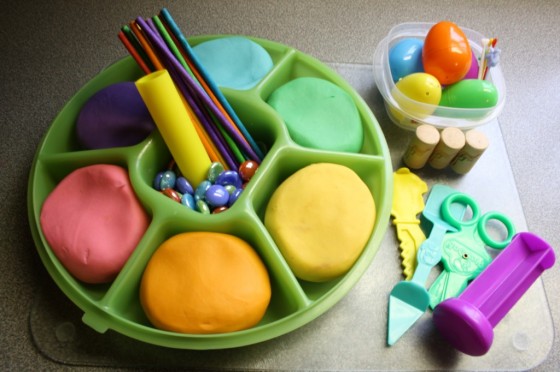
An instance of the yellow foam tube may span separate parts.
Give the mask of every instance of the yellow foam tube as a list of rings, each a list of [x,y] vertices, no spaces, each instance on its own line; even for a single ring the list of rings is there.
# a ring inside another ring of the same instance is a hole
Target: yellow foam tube
[[[196,131],[194,122],[184,105],[182,99],[167,70],[159,70],[143,77],[136,81],[137,88],[164,140],[181,172],[190,183],[196,186],[202,182],[206,177],[211,161]]]

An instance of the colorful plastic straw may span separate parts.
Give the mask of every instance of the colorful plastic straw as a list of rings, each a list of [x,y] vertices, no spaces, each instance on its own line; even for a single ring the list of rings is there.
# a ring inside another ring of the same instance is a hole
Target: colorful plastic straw
[[[131,55],[135,60],[139,66],[144,72],[144,73],[149,74],[151,71],[150,67],[148,67],[144,60],[140,55],[137,48],[134,47],[123,31],[121,31],[118,35],[119,38],[125,46]]]
[[[242,162],[249,159],[258,162],[262,161],[262,153],[220,91],[197,60],[190,46],[171,17],[167,9],[162,9],[161,17],[155,16],[151,19],[145,20],[139,17],[128,26],[124,26],[119,34],[119,38],[143,71],[147,74],[156,70],[167,69],[181,96],[195,130],[211,160],[220,162],[230,169],[237,169]]]
[[[129,25],[124,25],[121,29],[121,31],[129,42],[130,46],[134,49],[147,67],[152,72],[156,70],[146,53],[130,28]]]
[[[131,22],[130,27],[132,32],[137,39],[139,43],[147,54],[150,61],[153,65],[155,70],[159,70],[163,69],[163,66],[159,59],[156,55],[153,50],[150,46],[143,33],[142,34],[142,30],[137,22]]]
[[[262,159],[263,156],[259,148],[243,125],[230,105],[209,75],[201,64],[184,36],[166,8],[162,8],[161,13],[164,20],[175,35],[189,58],[193,63],[215,95],[220,101],[224,107],[250,144],[254,152],[258,153],[257,159]]]
[[[153,18],[155,25],[167,44],[171,49],[177,59],[195,81],[197,81],[216,105],[216,106],[241,137],[242,134],[223,107],[220,102],[215,96],[210,88],[206,83],[192,62],[177,48],[176,43],[177,40],[172,33],[169,33],[165,24],[161,23],[159,17],[155,16]],[[223,128],[217,118],[210,113],[212,119],[219,130],[219,134],[224,139],[232,153],[239,163],[239,164],[245,160],[249,159],[249,157],[242,154],[235,142]],[[248,143],[244,137],[242,138]]]
[[[200,113],[194,114],[193,109],[197,110],[197,107],[193,105],[189,105],[184,96],[185,102],[185,107],[189,116],[202,143],[212,161],[219,161],[228,168],[236,166],[233,162],[224,161],[224,157],[220,156],[218,151],[206,133],[202,128],[199,121]],[[129,43],[136,46],[137,51],[137,55],[142,53],[144,56],[146,65],[151,60],[158,60],[155,52],[146,38],[142,36],[142,40],[141,42],[136,39],[134,35],[138,35],[140,31],[140,27],[133,22],[131,22],[132,29],[137,31],[135,33],[127,26],[123,26],[123,32],[129,35],[130,38],[137,41]],[[151,71],[155,71],[155,67],[152,66]],[[171,70],[170,74],[175,74]]]
[[[243,139],[228,122],[224,115],[220,111],[196,81],[185,71],[177,60],[173,58],[172,54],[166,46],[162,39],[160,39],[156,32],[152,30],[142,18],[138,18],[136,22],[144,32],[146,37],[156,50],[160,52],[165,63],[169,64],[169,67],[175,69],[183,80],[188,86],[203,102],[221,122],[224,127],[244,152],[254,159],[259,159],[259,157],[254,151]]]
[[[228,147],[217,137],[216,132],[212,126],[211,120],[206,114],[203,101],[201,103],[201,95],[191,89],[191,84],[185,80],[185,76],[184,72],[178,64],[169,62],[176,62],[175,60],[171,60],[167,54],[170,51],[165,49],[162,39],[159,39],[153,28],[151,28],[150,24],[139,18],[140,25],[154,49],[155,53],[159,52],[161,59],[169,71],[175,83],[190,107],[194,112],[204,131],[209,135],[213,142],[219,150],[225,160],[228,167],[232,169],[237,169],[241,163],[236,163],[230,155]]]
[[[169,32],[158,16],[155,16],[151,18],[153,22],[149,23],[159,33],[175,57],[192,77],[197,80],[220,110],[226,118],[230,119],[207,85],[197,72],[192,70],[190,66],[193,63],[188,63],[183,56]],[[233,154],[239,163],[242,163],[246,158],[241,153],[235,143],[227,133],[227,132],[220,127],[221,125],[217,118],[210,113],[211,118],[216,126],[218,126],[219,132],[218,137],[222,136],[229,146]]]

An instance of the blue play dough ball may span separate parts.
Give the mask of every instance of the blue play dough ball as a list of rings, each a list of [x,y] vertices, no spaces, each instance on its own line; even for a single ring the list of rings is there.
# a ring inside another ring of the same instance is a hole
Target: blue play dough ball
[[[251,89],[262,80],[262,78],[273,68],[273,62],[268,52],[258,44],[244,37],[225,37],[201,43],[193,48],[193,50],[199,61],[209,75],[218,86],[241,90]]]
[[[393,80],[395,82],[404,77],[413,73],[420,72],[424,72],[422,60],[422,55],[423,41],[415,38],[407,38],[401,40],[389,50],[389,65]]]

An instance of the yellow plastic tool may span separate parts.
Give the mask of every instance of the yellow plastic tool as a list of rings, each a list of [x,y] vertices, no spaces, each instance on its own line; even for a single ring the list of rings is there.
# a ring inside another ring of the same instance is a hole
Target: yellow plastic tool
[[[417,253],[419,245],[427,238],[420,227],[420,221],[416,216],[424,210],[423,194],[427,192],[428,188],[425,182],[407,168],[403,167],[394,172],[394,181],[393,200],[391,214],[394,218],[392,223],[396,226],[397,237],[400,243],[399,247],[401,251],[403,274],[406,280],[410,280],[412,277],[417,264]]]

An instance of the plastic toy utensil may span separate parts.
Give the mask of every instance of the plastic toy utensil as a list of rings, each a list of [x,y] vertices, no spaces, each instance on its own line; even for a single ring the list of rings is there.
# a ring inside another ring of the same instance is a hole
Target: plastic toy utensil
[[[489,212],[481,216],[479,207],[473,198],[463,193],[455,193],[445,199],[442,205],[442,213],[445,220],[458,229],[455,233],[446,234],[442,244],[442,261],[444,269],[431,286],[429,290],[431,299],[429,304],[432,309],[439,303],[448,298],[457,296],[466,288],[467,284],[483,271],[493,259],[486,249],[486,246],[495,249],[503,249],[510,243],[515,233],[514,223],[506,216],[498,212]],[[453,203],[458,203],[470,207],[472,212],[472,217],[466,221],[455,219],[450,212],[450,208]],[[496,221],[504,225],[507,231],[507,235],[503,241],[494,240],[487,229],[490,221]]]
[[[441,207],[443,200],[451,194],[457,192],[452,188],[442,185],[434,185],[428,197],[423,216],[434,224],[428,238],[420,245],[417,256],[418,264],[411,281],[401,281],[393,288],[390,294],[388,309],[389,316],[388,323],[388,334],[387,343],[392,346],[427,310],[430,300],[429,294],[425,287],[425,283],[431,270],[441,260],[441,244],[446,231],[457,231],[455,227],[451,226],[442,218]],[[458,218],[462,219],[464,211],[464,206],[457,204],[453,204],[451,213]]]
[[[391,214],[394,218],[392,223],[396,226],[397,237],[400,242],[401,257],[403,270],[403,274],[407,281],[411,279],[416,267],[416,259],[418,248],[426,238],[420,226],[420,220],[416,217],[424,208],[424,201],[422,195],[428,191],[427,184],[407,168],[403,167],[394,172],[393,177],[393,198]]]
[[[541,274],[545,270],[553,266],[555,261],[554,250],[549,244],[535,234],[525,232],[515,235],[508,247],[500,253],[480,275],[473,281],[459,297],[445,300],[436,307],[433,314],[433,320],[438,330],[445,339],[459,351],[474,356],[485,355],[490,348],[494,337],[493,329],[510,310]]]

